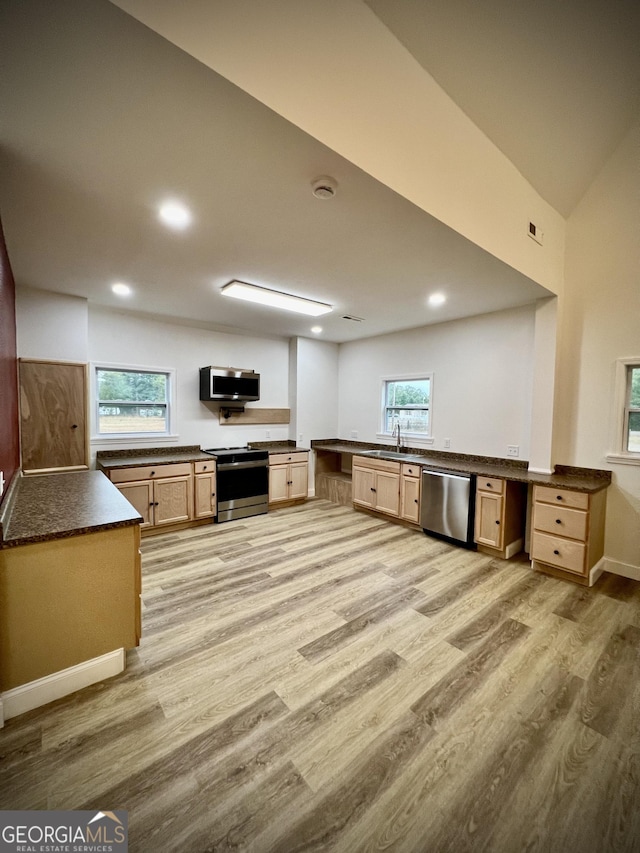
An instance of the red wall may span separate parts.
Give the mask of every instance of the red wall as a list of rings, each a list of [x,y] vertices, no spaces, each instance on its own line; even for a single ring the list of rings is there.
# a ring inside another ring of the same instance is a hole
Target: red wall
[[[18,403],[16,337],[15,302],[15,286],[7,252],[1,222],[0,223],[0,469],[5,475],[5,490],[0,499],[0,503],[6,494],[8,486],[19,467],[19,426]]]

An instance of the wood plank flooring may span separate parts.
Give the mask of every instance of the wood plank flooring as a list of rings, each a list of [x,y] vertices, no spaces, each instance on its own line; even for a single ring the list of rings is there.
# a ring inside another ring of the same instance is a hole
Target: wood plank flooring
[[[167,534],[143,540],[143,641],[129,655],[126,673],[8,722],[0,734],[0,809],[92,808],[129,810],[130,851],[157,853],[168,851],[306,851],[432,853],[473,851],[563,853],[637,853],[640,849],[640,584],[605,574],[592,590],[532,572],[525,560],[502,561],[453,547],[402,526],[319,499],[254,518]]]

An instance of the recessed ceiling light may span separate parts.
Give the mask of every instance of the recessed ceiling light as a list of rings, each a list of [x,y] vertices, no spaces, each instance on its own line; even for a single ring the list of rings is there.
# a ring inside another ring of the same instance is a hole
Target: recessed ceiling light
[[[322,303],[234,280],[223,287],[221,292],[223,295],[311,316],[319,316],[333,310],[332,306]]]
[[[434,293],[429,296],[428,300],[428,304],[432,307],[436,307],[442,305],[446,300],[446,296],[442,293]]]
[[[323,330],[324,329],[320,326],[315,326],[311,327],[311,332],[315,334],[320,334]]]
[[[164,224],[176,230],[182,230],[188,227],[191,223],[192,219],[192,215],[189,209],[181,203],[176,201],[171,200],[163,203],[159,209],[159,217]]]
[[[128,296],[131,294],[132,290],[130,286],[122,282],[118,282],[113,284],[111,288],[113,293],[119,296]]]

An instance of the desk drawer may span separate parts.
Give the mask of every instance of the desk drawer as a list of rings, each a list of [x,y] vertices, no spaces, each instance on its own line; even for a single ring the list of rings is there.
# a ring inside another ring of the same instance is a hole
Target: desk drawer
[[[534,501],[541,502],[578,509],[587,510],[589,507],[589,495],[586,493],[540,486],[535,486],[534,493]]]
[[[531,559],[572,572],[579,574],[584,574],[586,550],[586,545],[580,542],[547,535],[536,531],[532,537]]]
[[[587,540],[588,520],[588,512],[576,509],[572,509],[562,506],[555,506],[536,502],[534,512],[534,529],[551,534],[583,541]]]

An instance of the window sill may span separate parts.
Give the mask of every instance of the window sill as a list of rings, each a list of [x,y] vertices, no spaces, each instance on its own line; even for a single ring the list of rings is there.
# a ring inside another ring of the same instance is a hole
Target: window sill
[[[174,442],[179,440],[179,435],[175,434],[168,435],[166,434],[150,434],[142,436],[138,435],[115,434],[107,436],[91,436],[90,440],[91,444],[114,444],[119,443],[124,446],[130,444],[154,442],[152,443]]]
[[[617,464],[640,465],[640,454],[610,453],[606,454],[606,460],[611,463]]]

